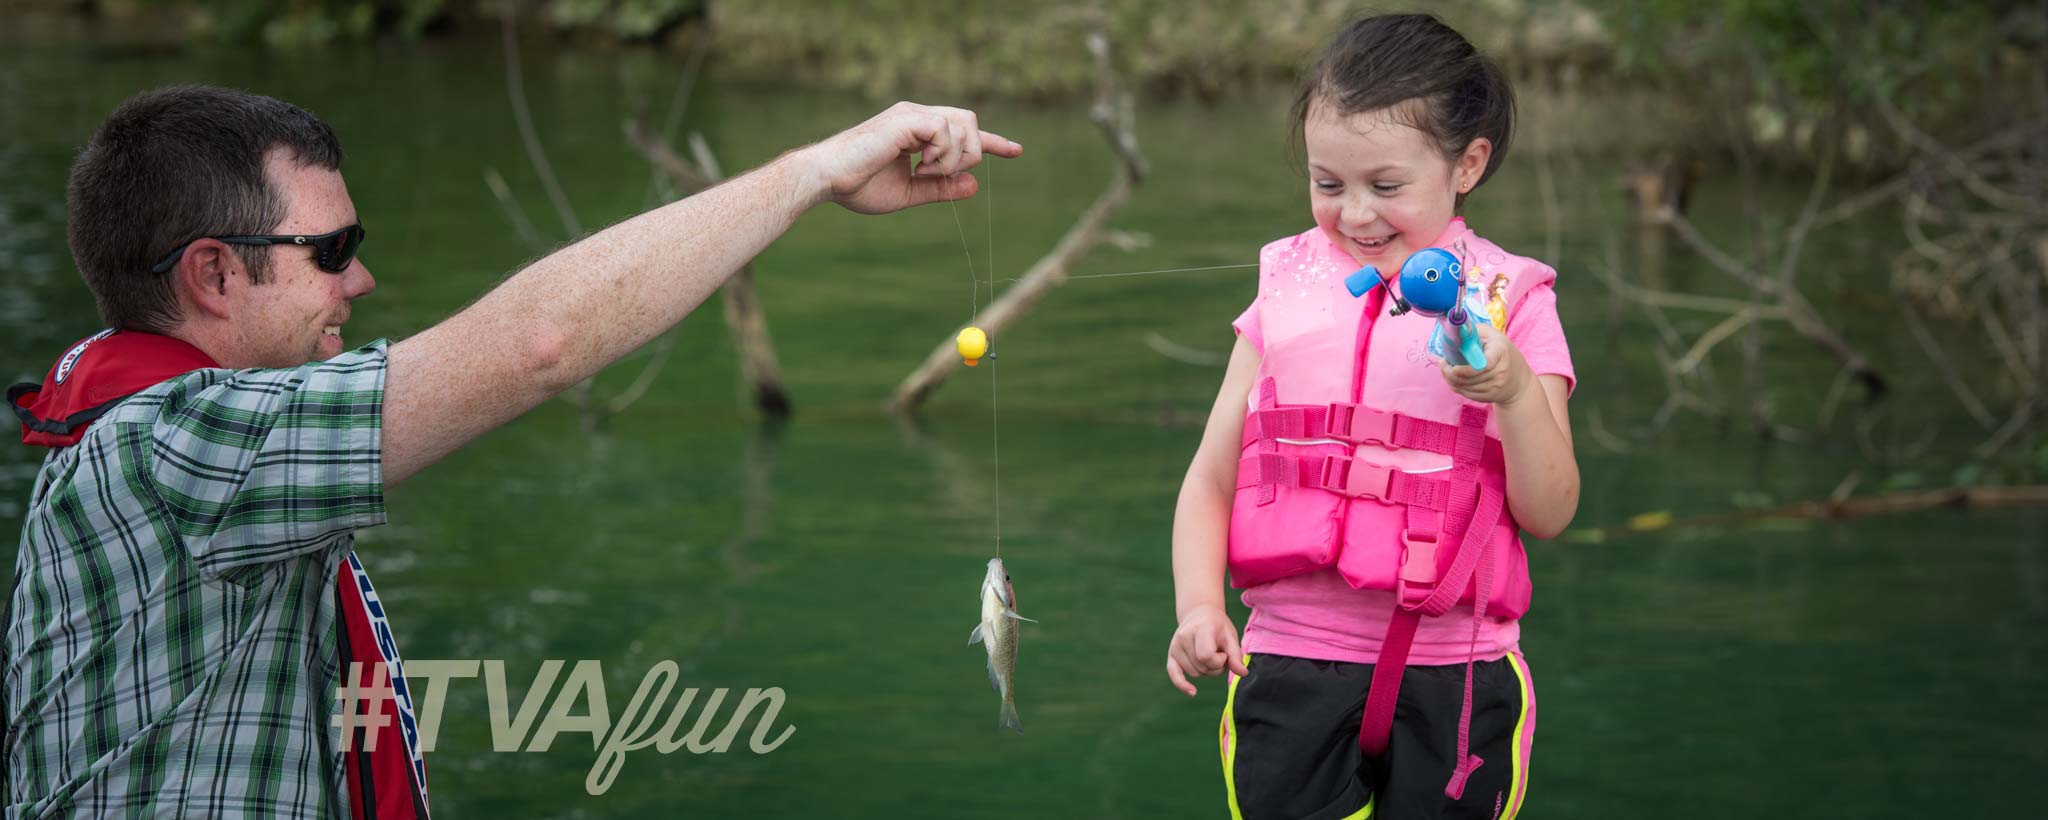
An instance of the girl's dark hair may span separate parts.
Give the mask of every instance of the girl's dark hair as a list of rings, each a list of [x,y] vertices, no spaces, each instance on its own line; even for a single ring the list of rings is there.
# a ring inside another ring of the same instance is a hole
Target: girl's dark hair
[[[1460,34],[1430,14],[1399,14],[1364,17],[1345,26],[1306,72],[1294,105],[1295,146],[1302,145],[1302,132],[1311,107],[1319,101],[1341,117],[1389,107],[1438,143],[1447,158],[1455,162],[1475,138],[1486,137],[1493,147],[1487,164],[1474,188],[1488,179],[1506,156],[1512,132],[1515,105],[1512,90],[1503,71]],[[1421,103],[1412,113],[1394,107],[1413,99]],[[1461,192],[1456,201],[1461,207],[1465,196]]]
[[[272,98],[219,87],[182,85],[140,93],[123,102],[96,131],[71,167],[67,194],[69,244],[82,277],[94,295],[102,320],[110,327],[162,333],[181,322],[171,275],[150,273],[151,265],[181,245],[206,236],[269,234],[286,218],[286,203],[265,172],[265,154],[273,149],[290,150],[300,166],[340,170],[341,146],[329,126],[304,109]],[[269,278],[269,247],[234,246],[257,285]]]

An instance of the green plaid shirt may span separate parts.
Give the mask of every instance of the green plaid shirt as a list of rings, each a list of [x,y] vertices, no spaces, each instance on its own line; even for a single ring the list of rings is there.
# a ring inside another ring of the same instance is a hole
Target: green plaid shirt
[[[4,703],[12,735],[0,749],[7,772],[6,817],[147,815],[186,816],[336,817],[348,813],[337,734],[331,726],[337,681],[336,572],[352,547],[354,530],[384,522],[380,445],[387,344],[381,341],[326,361],[286,370],[200,370],[151,387],[108,411],[76,445],[52,451],[36,478],[18,554]]]

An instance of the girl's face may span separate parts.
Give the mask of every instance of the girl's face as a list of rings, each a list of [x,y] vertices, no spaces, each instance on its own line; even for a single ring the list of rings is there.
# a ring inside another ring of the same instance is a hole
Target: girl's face
[[[1374,265],[1389,275],[1413,253],[1435,240],[1453,219],[1456,196],[1476,185],[1490,155],[1490,141],[1476,138],[1455,162],[1446,159],[1436,142],[1389,107],[1342,117],[1319,101],[1311,106],[1304,127],[1312,213],[1319,228],[1361,265]]]

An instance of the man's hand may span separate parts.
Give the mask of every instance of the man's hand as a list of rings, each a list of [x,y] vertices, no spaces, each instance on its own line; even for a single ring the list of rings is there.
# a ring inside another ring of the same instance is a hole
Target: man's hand
[[[980,131],[973,111],[900,102],[859,125],[802,150],[815,173],[821,174],[827,198],[850,210],[868,214],[886,213],[933,202],[955,200],[971,196],[979,188],[974,176],[963,173],[981,163],[985,153],[1012,159],[1022,154],[1022,145],[990,132]],[[922,157],[914,168],[910,162],[913,154]]]
[[[1492,404],[1510,404],[1531,393],[1541,398],[1543,390],[1529,390],[1537,384],[1533,373],[1517,347],[1488,323],[1475,324],[1488,365],[1483,371],[1464,365],[1453,366],[1440,360],[1439,365],[1446,383],[1458,394],[1473,401]]]
[[[1187,678],[1222,674],[1226,670],[1243,677],[1248,674],[1234,625],[1222,608],[1211,605],[1202,605],[1190,610],[1180,623],[1170,643],[1166,669],[1169,679],[1175,687],[1190,696],[1196,696],[1196,689]]]

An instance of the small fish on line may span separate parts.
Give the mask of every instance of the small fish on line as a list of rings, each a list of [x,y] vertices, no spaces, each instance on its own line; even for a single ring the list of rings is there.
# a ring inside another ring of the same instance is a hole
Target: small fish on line
[[[1009,577],[1000,558],[992,558],[988,563],[980,594],[980,621],[970,634],[969,645],[984,643],[988,658],[988,672],[991,685],[1001,697],[999,728],[1023,733],[1017,717],[1014,700],[1014,677],[1018,645],[1017,621],[1038,622],[1017,614],[1014,591]]]

